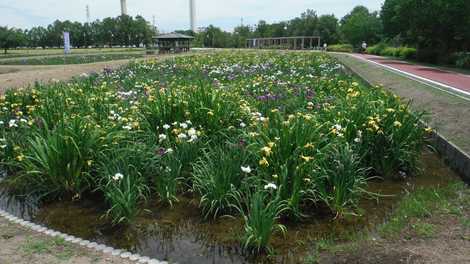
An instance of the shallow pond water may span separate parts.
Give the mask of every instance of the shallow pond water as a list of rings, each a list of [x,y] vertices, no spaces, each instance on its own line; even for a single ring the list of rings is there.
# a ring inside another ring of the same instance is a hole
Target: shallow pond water
[[[149,200],[145,209],[130,228],[112,228],[102,217],[104,207],[91,199],[85,199],[80,202],[58,201],[37,207],[34,201],[18,201],[4,194],[0,200],[0,207],[16,215],[47,226],[53,229],[86,239],[110,245],[117,248],[123,248],[139,254],[181,264],[190,263],[301,263],[303,258],[313,251],[316,242],[327,237],[345,238],[359,231],[374,231],[376,226],[384,222],[392,211],[394,206],[404,193],[420,187],[446,185],[450,180],[458,178],[435,154],[424,152],[422,159],[421,172],[418,176],[409,178],[404,181],[371,181],[368,188],[370,192],[381,194],[380,198],[362,199],[360,203],[360,215],[347,217],[341,220],[333,220],[333,216],[324,214],[324,210],[314,209],[307,214],[311,215],[299,223],[284,223],[288,230],[286,236],[275,235],[272,240],[275,255],[268,257],[245,257],[238,240],[243,228],[241,219],[231,218],[223,218],[212,221],[204,221],[201,216],[197,200],[189,197],[180,197],[180,202],[171,208],[161,206]]]

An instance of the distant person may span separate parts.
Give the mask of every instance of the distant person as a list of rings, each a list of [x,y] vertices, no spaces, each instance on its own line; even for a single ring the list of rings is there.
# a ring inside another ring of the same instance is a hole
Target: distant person
[[[362,43],[362,53],[365,53],[367,48],[367,44],[364,40]]]
[[[324,51],[327,51],[328,44],[326,43],[324,43],[323,46]]]

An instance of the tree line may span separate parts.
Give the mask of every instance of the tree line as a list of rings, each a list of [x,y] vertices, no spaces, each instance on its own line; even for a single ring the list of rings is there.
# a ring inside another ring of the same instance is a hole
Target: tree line
[[[59,47],[63,46],[63,32],[70,32],[71,43],[75,48],[90,47],[100,47],[117,45],[122,46],[132,46],[147,45],[151,43],[153,37],[156,33],[156,29],[147,21],[141,16],[132,17],[127,15],[124,15],[114,18],[109,17],[102,20],[98,20],[88,23],[73,22],[68,20],[64,21],[57,20],[46,27],[39,26],[24,30],[14,28],[0,27],[0,47],[4,49],[6,54],[7,49],[19,47],[29,47],[34,48],[39,47],[46,48]]]

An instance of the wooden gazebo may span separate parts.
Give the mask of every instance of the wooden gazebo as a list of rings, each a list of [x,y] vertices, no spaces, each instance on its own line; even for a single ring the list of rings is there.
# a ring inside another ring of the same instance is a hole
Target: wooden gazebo
[[[188,52],[191,47],[191,43],[194,37],[182,34],[176,33],[171,33],[169,34],[165,34],[154,37],[156,46],[159,50],[159,53],[171,53]]]

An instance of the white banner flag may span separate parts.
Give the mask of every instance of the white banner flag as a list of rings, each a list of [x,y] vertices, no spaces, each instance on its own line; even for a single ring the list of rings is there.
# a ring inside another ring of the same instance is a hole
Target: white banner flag
[[[70,33],[68,32],[63,32],[64,42],[64,52],[65,54],[69,54],[71,49],[70,44]]]

